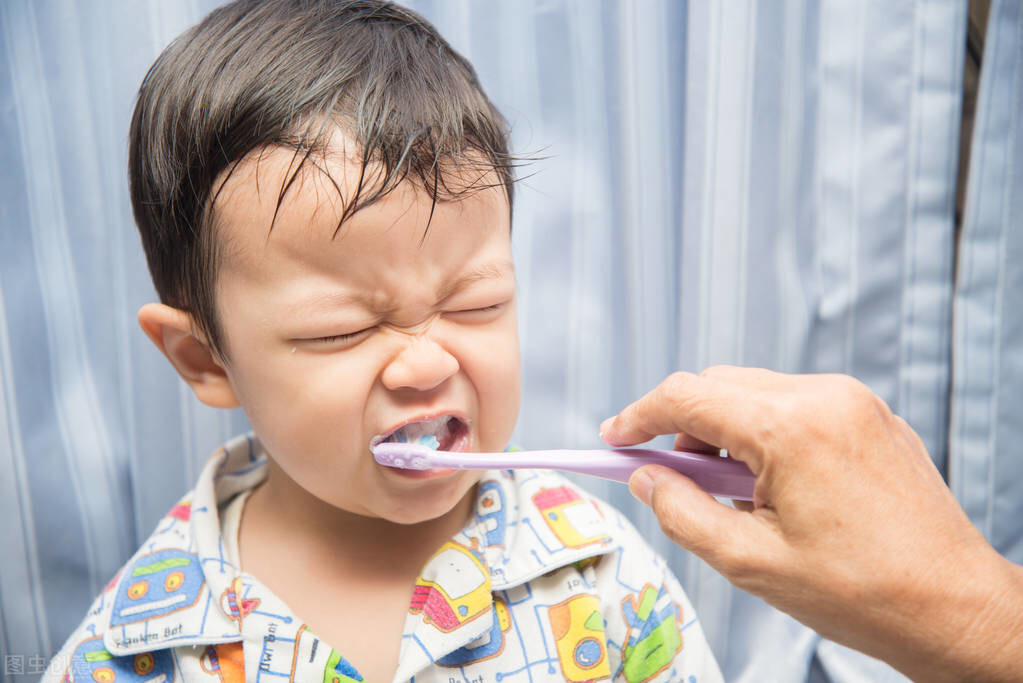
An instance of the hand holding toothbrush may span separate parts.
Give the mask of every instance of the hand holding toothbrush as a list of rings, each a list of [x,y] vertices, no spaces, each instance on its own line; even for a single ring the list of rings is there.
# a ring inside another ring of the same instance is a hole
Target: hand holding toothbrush
[[[638,468],[629,482],[635,496],[653,508],[667,536],[701,557],[739,587],[759,596],[829,638],[879,658],[916,680],[1016,680],[1023,643],[1023,569],[1000,557],[968,520],[932,463],[918,435],[867,387],[850,377],[835,375],[787,375],[756,369],[717,366],[699,374],[677,373],[602,425],[602,438],[616,448],[642,443],[659,434],[677,434],[677,448],[722,447],[757,475],[752,504],[722,505],[677,472],[655,465]]]

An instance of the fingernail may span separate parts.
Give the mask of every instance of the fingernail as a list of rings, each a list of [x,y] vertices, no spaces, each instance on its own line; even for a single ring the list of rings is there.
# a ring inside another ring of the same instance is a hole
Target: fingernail
[[[630,478],[629,483],[629,489],[633,496],[642,503],[648,506],[651,506],[651,499],[653,482],[650,476],[641,469],[635,472]]]
[[[606,435],[610,432],[615,418],[613,417],[609,417],[602,422],[600,426],[599,433],[600,438],[606,442],[610,444],[607,440]]]

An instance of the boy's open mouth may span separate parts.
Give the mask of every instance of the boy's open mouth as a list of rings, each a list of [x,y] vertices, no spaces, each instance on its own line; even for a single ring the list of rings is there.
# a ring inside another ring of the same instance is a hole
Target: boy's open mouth
[[[468,426],[464,420],[451,415],[441,415],[436,417],[410,421],[396,428],[388,434],[374,436],[370,443],[371,448],[380,443],[394,442],[403,443],[415,443],[424,445],[435,450],[454,451],[466,450],[469,445],[469,433]]]

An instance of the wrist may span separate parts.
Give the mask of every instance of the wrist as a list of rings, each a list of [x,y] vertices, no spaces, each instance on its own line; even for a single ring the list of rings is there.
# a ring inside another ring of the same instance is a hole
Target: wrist
[[[940,563],[947,571],[932,571],[913,604],[917,607],[902,625],[903,636],[893,638],[890,645],[895,650],[887,660],[913,680],[944,681],[980,680],[989,681],[1018,681],[1020,656],[1023,651],[1023,567],[1012,564],[984,543],[966,557],[961,556],[951,571],[946,563]],[[906,644],[906,638],[917,641],[909,647],[897,647],[899,642]]]
[[[951,648],[952,662],[963,673],[959,680],[1018,681],[1020,661],[1023,656],[1023,568],[1008,561],[991,549],[989,563],[990,571],[975,578],[975,589],[962,606],[969,618],[958,638],[962,644],[962,648]]]

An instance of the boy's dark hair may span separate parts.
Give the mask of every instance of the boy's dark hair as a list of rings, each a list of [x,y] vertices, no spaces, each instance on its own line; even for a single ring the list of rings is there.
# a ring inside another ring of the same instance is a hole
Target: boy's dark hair
[[[251,151],[279,144],[295,149],[294,163],[278,195],[278,206],[303,166],[316,162],[336,124],[340,124],[361,157],[363,174],[355,191],[345,201],[338,226],[352,214],[386,195],[405,179],[416,183],[436,201],[456,198],[487,186],[503,185],[511,205],[514,161],[508,151],[508,133],[504,119],[484,94],[473,68],[424,19],[403,7],[377,0],[239,0],[217,9],[167,47],[151,67],[140,88],[130,128],[129,177],[132,206],[156,290],[164,303],[188,311],[218,357],[228,359],[213,299],[220,255],[213,214],[219,176],[228,176]],[[480,180],[474,183],[446,183],[447,170],[469,168]],[[486,185],[482,179],[495,170],[499,181]]]

